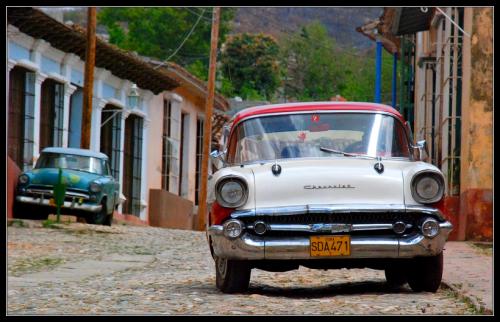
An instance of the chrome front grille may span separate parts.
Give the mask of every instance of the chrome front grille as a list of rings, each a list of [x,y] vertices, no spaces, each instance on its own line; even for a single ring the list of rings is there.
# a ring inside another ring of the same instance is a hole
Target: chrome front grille
[[[36,186],[27,188],[25,194],[31,196],[38,198],[42,197],[44,198],[52,198],[54,193],[52,187],[44,187]],[[67,187],[65,195],[65,199],[70,201],[74,198],[81,198],[87,201],[90,197],[88,193],[84,192],[84,190],[68,188]]]
[[[407,227],[405,233],[409,233],[417,230],[421,222],[430,215],[420,213],[416,214],[392,212],[390,213],[357,213],[339,213],[278,215],[247,217],[240,218],[244,223],[248,231],[254,235],[253,226],[256,221],[264,222],[268,229],[264,235],[267,236],[296,236],[326,234],[339,234],[364,235],[395,234],[392,224],[399,222],[403,222]]]
[[[405,213],[337,213],[335,214],[313,214],[281,215],[250,217],[245,217],[241,218],[242,221],[249,224],[254,222],[258,217],[258,220],[263,221],[268,224],[302,224],[304,225],[320,223],[359,224],[384,224],[391,223],[398,221],[403,221],[410,224],[416,224],[424,215],[420,214],[416,215]]]

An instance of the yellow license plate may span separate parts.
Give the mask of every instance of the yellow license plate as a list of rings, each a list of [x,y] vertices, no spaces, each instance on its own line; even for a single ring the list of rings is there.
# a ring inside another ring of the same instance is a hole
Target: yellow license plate
[[[344,256],[350,256],[350,235],[340,235],[336,236],[310,236],[310,255],[313,257],[321,257]]]
[[[50,198],[49,201],[49,205],[54,206],[56,206],[55,199],[54,198]]]

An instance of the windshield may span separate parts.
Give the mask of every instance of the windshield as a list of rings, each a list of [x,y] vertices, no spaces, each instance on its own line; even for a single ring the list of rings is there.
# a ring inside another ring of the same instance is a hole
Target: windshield
[[[106,161],[94,157],[74,155],[69,154],[51,153],[42,153],[36,164],[35,169],[46,168],[56,168],[69,169],[89,172],[98,174],[103,175],[107,175],[107,168]]]
[[[388,115],[372,113],[306,113],[287,115],[265,116],[247,120],[239,124],[235,130],[230,140],[228,150],[228,162],[234,164],[266,160],[293,158],[320,157],[353,157],[353,155],[345,155],[341,153],[333,153],[329,150],[364,155],[372,157],[409,157],[409,146],[405,131],[399,121]]]

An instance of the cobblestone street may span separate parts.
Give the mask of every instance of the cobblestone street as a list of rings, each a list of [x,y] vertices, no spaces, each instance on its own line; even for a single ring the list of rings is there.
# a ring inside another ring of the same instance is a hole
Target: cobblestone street
[[[301,267],[298,271],[274,273],[253,269],[248,293],[232,295],[220,293],[215,286],[214,264],[209,252],[204,233],[191,231],[158,228],[117,225],[106,227],[74,223],[69,225],[61,224],[59,228],[25,227],[8,227],[8,314],[185,314],[221,315],[278,314],[302,315],[319,314],[338,314],[342,315],[377,314],[417,315],[426,314],[477,314],[470,305],[455,297],[451,291],[442,287],[435,293],[413,293],[407,285],[397,290],[391,290],[386,287],[383,271],[367,269],[337,270],[312,270]]]

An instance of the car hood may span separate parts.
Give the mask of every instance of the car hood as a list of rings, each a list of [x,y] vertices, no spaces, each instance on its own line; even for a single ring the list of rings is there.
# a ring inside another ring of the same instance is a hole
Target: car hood
[[[63,175],[63,183],[66,183],[66,187],[70,188],[88,190],[90,182],[91,182],[103,176],[97,174],[67,169],[62,169]],[[43,168],[41,169],[34,169],[29,173],[31,177],[30,184],[39,185],[53,185],[57,184],[58,180],[59,169],[55,168]]]
[[[402,173],[402,169],[407,162],[401,161],[381,160],[385,170],[380,174],[374,170],[376,160],[356,158],[328,158],[330,159],[298,160],[279,160],[278,163],[282,169],[280,174],[276,176],[272,173],[271,168],[274,163],[259,164],[252,167],[254,178],[255,207],[278,207],[298,205],[357,204],[400,205],[404,204],[404,185]]]

